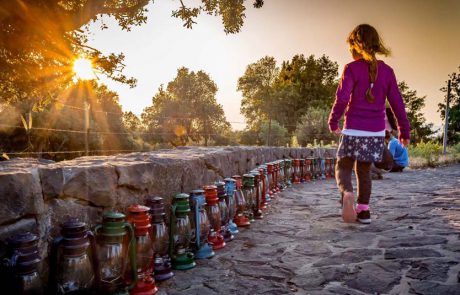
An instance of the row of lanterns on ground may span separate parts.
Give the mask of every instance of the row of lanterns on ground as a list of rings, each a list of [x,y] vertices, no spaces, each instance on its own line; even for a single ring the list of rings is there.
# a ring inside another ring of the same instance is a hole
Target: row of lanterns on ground
[[[291,185],[316,179],[326,179],[334,176],[334,158],[323,159],[310,157],[305,159],[281,160],[262,165],[241,177],[237,175],[193,191],[189,194],[181,193],[176,195],[172,201],[168,228],[166,224],[165,206],[161,197],[148,197],[143,205],[133,205],[127,208],[127,215],[117,212],[107,212],[103,214],[102,223],[96,226],[93,231],[89,231],[86,224],[75,219],[71,219],[62,225],[61,236],[54,240],[51,248],[48,294],[130,294],[143,295],[154,294],[158,291],[154,281],[164,281],[174,276],[173,270],[187,270],[196,266],[195,259],[205,259],[213,257],[216,251],[225,247],[238,233],[238,228],[245,228],[257,219],[263,218],[263,211],[278,192]],[[3,269],[10,294],[44,294],[38,271],[40,261],[37,236],[31,233],[18,234],[9,240],[9,256],[3,260]]]

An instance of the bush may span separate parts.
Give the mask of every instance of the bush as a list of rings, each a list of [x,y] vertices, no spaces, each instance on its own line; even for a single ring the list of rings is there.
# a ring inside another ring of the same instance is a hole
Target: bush
[[[409,147],[410,167],[414,168],[433,167],[460,161],[460,144],[448,147],[448,153],[445,155],[443,155],[443,148],[442,144],[437,143],[433,142],[422,142],[417,145]]]
[[[426,161],[426,165],[430,167],[435,167],[437,162],[438,162],[443,150],[442,145],[432,142],[421,142],[414,147],[410,146],[409,149],[409,153],[410,157],[419,157]]]

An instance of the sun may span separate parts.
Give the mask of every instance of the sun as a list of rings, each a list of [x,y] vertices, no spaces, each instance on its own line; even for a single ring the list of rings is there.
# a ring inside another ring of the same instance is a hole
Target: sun
[[[94,79],[95,77],[91,60],[84,58],[79,58],[74,61],[73,68],[76,78],[83,80],[85,80]]]

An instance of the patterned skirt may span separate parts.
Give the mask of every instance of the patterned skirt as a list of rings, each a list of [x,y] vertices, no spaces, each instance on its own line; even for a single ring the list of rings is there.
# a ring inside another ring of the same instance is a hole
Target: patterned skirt
[[[372,136],[357,136],[341,135],[340,141],[337,153],[337,157],[340,158],[349,157],[354,159],[354,160],[366,162],[381,162],[383,154],[384,148],[384,137]]]

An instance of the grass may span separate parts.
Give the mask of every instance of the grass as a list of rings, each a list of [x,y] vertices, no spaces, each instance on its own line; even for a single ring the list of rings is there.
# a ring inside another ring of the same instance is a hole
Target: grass
[[[409,161],[410,159],[409,167],[417,169],[418,168],[434,167],[441,166],[453,163],[456,163],[460,161],[460,143],[452,146],[449,146],[446,154],[443,154],[443,149],[442,145],[434,142],[422,142],[414,146],[409,146]]]

